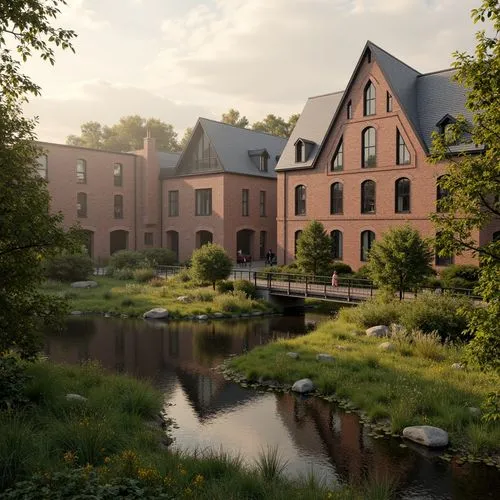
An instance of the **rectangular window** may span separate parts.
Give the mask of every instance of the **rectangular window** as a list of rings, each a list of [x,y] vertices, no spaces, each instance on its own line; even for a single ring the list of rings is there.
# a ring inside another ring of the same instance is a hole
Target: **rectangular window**
[[[242,216],[249,216],[249,190],[247,189],[242,189]]]
[[[37,158],[37,171],[40,177],[43,179],[47,180],[48,178],[48,159],[47,155],[43,155]]]
[[[347,119],[352,119],[352,103],[350,100],[347,105]]]
[[[388,112],[392,112],[393,110],[393,105],[392,96],[388,91],[386,94],[386,111]]]
[[[179,191],[177,190],[171,190],[173,191],[168,191],[168,216],[171,217],[175,217],[179,215]]]
[[[151,246],[154,244],[154,236],[152,232],[145,232],[144,235],[144,245]]]
[[[82,218],[86,218],[87,216],[87,194],[85,193],[81,192],[77,193],[77,217]]]
[[[114,186],[117,187],[121,187],[123,184],[123,168],[122,164],[119,163],[115,163],[113,168],[114,178]]]
[[[87,180],[87,177],[86,172],[87,174],[86,165],[86,161],[82,159],[78,159],[76,167],[77,183],[82,184],[86,184]]]
[[[266,172],[268,171],[268,157],[266,153],[265,153],[260,156],[259,171]]]
[[[195,192],[195,216],[208,216],[212,214],[212,189],[196,189]]]
[[[260,197],[259,201],[260,211],[260,216],[262,217],[266,217],[266,191],[260,191]]]
[[[123,196],[121,195],[114,195],[114,218],[117,219],[123,219],[124,215],[123,204]]]

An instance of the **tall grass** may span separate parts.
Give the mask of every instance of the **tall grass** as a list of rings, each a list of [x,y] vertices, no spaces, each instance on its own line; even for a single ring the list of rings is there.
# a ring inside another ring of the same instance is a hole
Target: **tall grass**
[[[269,446],[265,449],[260,450],[256,463],[257,469],[262,477],[267,481],[273,481],[280,478],[288,465],[288,461],[284,459],[280,453],[277,445],[275,446]]]

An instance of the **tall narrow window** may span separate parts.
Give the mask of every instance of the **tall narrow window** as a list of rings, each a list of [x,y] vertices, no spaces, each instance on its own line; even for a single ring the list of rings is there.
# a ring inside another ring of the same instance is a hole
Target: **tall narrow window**
[[[82,184],[86,184],[87,180],[87,168],[86,161],[82,159],[78,159],[76,167],[77,183]]]
[[[441,176],[437,179],[436,198],[436,210],[439,214],[439,212],[443,212],[445,211],[442,206],[442,200],[448,195],[448,191],[442,186],[442,182],[447,178],[444,174],[443,176]]]
[[[370,251],[372,246],[375,239],[375,233],[371,231],[367,230],[361,233],[360,257],[360,260],[364,262],[368,261]]]
[[[77,193],[77,217],[82,218],[86,218],[87,216],[87,194],[82,192],[78,192],[80,193]]]
[[[306,215],[306,188],[303,184],[295,187],[295,215]]]
[[[212,189],[195,189],[195,216],[208,216],[212,214]]]
[[[406,145],[403,137],[397,129],[397,156],[396,161],[397,165],[405,165],[411,163],[411,157],[408,149]]]
[[[297,253],[298,247],[298,242],[302,234],[302,230],[298,230],[295,232],[294,239],[294,254],[296,257]]]
[[[371,81],[369,81],[365,88],[364,93],[364,116],[370,116],[376,114],[376,95],[375,88]]]
[[[172,191],[168,191],[168,216],[171,217],[175,217],[179,216],[179,191],[177,190],[170,190]]]
[[[376,186],[374,181],[368,180],[361,183],[361,213],[369,214],[370,213],[375,213],[376,207]]]
[[[260,191],[259,204],[259,208],[260,216],[262,217],[266,217],[266,191]]]
[[[144,235],[144,245],[147,246],[152,246],[154,243],[154,233],[152,232],[145,232]]]
[[[330,214],[343,214],[343,186],[341,182],[336,182],[331,185],[330,200]]]
[[[303,162],[306,160],[304,159],[305,153],[304,144],[302,140],[298,140],[295,146],[295,162],[298,163]]]
[[[391,94],[387,91],[386,94],[386,111],[388,112],[392,112],[393,110],[393,99]]]
[[[376,164],[376,130],[372,127],[367,127],[362,133],[362,168],[374,167]]]
[[[332,246],[332,258],[336,260],[341,260],[343,257],[343,236],[342,232],[338,230],[333,230],[330,235]]]
[[[342,171],[343,169],[343,140],[341,139],[337,148],[331,164],[332,171]]]
[[[123,196],[121,195],[114,195],[114,218],[117,219],[123,219],[124,215],[123,204]]]
[[[267,172],[268,170],[268,157],[267,153],[265,153],[260,156],[259,170],[262,172]]]
[[[439,241],[440,237],[440,233],[436,233],[435,256],[435,266],[445,266],[452,265],[454,261],[453,254],[442,253],[442,246]]]
[[[247,189],[242,189],[242,216],[249,216],[249,190]]]
[[[47,180],[48,178],[48,159],[47,155],[42,155],[37,158],[37,171],[40,177],[43,179]]]
[[[410,213],[410,194],[411,186],[409,178],[399,178],[395,183],[395,213]]]
[[[123,185],[123,168],[122,164],[118,163],[116,163],[115,162],[113,171],[114,173],[114,185],[115,187],[119,187]]]
[[[347,119],[352,119],[352,101],[350,100],[347,105]]]
[[[259,248],[259,255],[260,259],[264,259],[266,255],[267,241],[267,232],[265,231],[260,231]]]

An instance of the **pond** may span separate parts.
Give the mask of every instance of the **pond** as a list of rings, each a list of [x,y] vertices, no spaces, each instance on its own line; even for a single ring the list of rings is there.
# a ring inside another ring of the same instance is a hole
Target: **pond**
[[[175,322],[167,323],[83,317],[68,320],[64,334],[46,336],[45,353],[54,362],[78,363],[85,360],[97,360],[107,369],[149,379],[164,392],[166,412],[179,426],[173,430],[174,447],[185,450],[213,448],[240,454],[250,465],[267,446],[278,446],[281,454],[288,462],[286,472],[290,477],[312,473],[330,483],[357,483],[367,476],[392,477],[398,480],[398,499],[480,499],[497,498],[495,492],[500,490],[500,473],[494,468],[472,464],[446,463],[419,449],[403,448],[399,439],[391,438],[375,439],[360,423],[357,414],[346,412],[323,400],[247,389],[225,379],[214,368],[229,356],[241,353],[275,339],[303,334],[310,323],[320,321],[324,318],[307,314],[303,316],[274,317],[206,322]]]

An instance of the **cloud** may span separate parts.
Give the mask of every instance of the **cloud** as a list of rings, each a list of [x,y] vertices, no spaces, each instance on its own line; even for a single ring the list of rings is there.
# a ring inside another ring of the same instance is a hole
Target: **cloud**
[[[100,19],[96,11],[88,6],[90,0],[71,0],[66,8],[61,9],[61,13],[60,20],[61,24],[66,24],[72,27],[70,28],[76,30],[83,29],[91,31],[99,31],[109,26],[111,24],[106,20]]]

